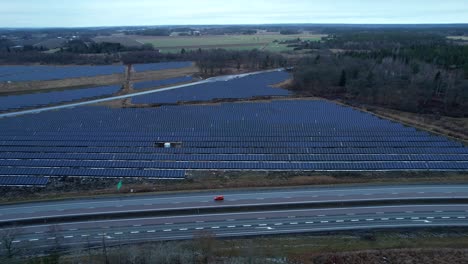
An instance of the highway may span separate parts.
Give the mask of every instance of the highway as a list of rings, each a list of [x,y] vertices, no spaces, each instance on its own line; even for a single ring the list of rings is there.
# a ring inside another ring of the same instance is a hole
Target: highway
[[[46,219],[52,216],[75,215],[89,214],[89,218],[78,221],[65,221],[57,223],[42,222],[20,226],[2,228],[15,234],[13,244],[37,248],[47,248],[58,244],[67,246],[78,245],[99,245],[105,238],[107,245],[147,241],[189,239],[206,230],[215,237],[231,237],[312,232],[385,228],[448,227],[468,227],[468,204],[455,202],[444,204],[416,204],[411,200],[468,198],[468,185],[393,185],[391,186],[321,187],[216,192],[199,192],[123,197],[112,197],[92,199],[80,199],[7,205],[0,206],[0,215],[2,223],[31,218]],[[227,208],[231,206],[245,206],[251,210],[238,212],[196,213],[183,215],[141,216],[135,217],[131,215],[122,218],[94,219],[95,214],[152,210],[171,210],[196,207]],[[331,201],[363,201],[406,201],[406,204],[387,204],[372,206],[356,205],[319,208],[313,205]],[[258,205],[297,203],[310,203],[311,207],[302,209],[256,209]],[[222,202],[213,202],[213,197],[218,194],[224,194],[226,200]]]
[[[101,214],[107,214],[119,212],[136,212],[148,210],[169,210],[193,208],[214,208],[230,206],[247,206],[304,203],[316,203],[346,201],[361,201],[419,199],[431,199],[468,198],[468,185],[393,185],[391,186],[349,187],[341,188],[301,188],[218,192],[197,192],[173,194],[130,196],[118,196],[109,198],[87,199],[77,199],[61,201],[29,203],[13,205],[6,205],[0,206],[0,223],[14,221],[19,219],[40,218],[56,216],[81,215],[88,214],[92,215]],[[213,197],[219,194],[225,194],[226,200],[222,202],[214,202]]]
[[[174,217],[141,218],[68,223],[53,225],[38,225],[17,229],[18,233],[15,237],[13,243],[33,246],[35,248],[50,247],[57,243],[64,246],[94,244],[99,245],[104,237],[107,245],[143,241],[190,239],[203,231],[207,231],[215,237],[228,237],[328,231],[365,229],[376,228],[398,228],[468,226],[468,205],[455,205],[451,204],[434,206],[430,205],[382,206],[374,207],[361,207],[275,211],[250,212],[244,213],[197,215]]]

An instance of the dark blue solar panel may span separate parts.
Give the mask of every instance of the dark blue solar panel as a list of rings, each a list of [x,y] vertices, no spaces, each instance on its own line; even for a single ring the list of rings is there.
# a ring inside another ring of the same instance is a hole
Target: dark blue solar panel
[[[259,96],[285,96],[290,95],[288,91],[283,89],[270,87],[270,85],[284,81],[289,77],[289,74],[285,72],[271,72],[267,73],[257,74],[241,78],[231,79],[233,80],[200,84],[192,86],[145,95],[136,96],[132,98],[132,102],[136,104],[151,104],[174,103],[182,101],[206,101],[215,99],[238,98],[247,98]]]
[[[0,111],[4,111],[8,110],[32,107],[43,106],[52,104],[63,103],[81,99],[86,99],[107,95],[111,95],[115,93],[122,88],[119,86],[106,86],[102,87],[98,87],[60,91],[48,92],[20,95],[0,96]]]
[[[317,170],[332,171],[336,170],[355,171],[386,170],[468,170],[468,149],[458,142],[453,141],[379,118],[356,110],[320,100],[276,100],[271,102],[257,103],[228,103],[213,105],[187,106],[166,106],[154,108],[108,108],[100,106],[85,107],[0,119],[0,175],[39,176],[115,177],[183,178],[186,170]],[[177,147],[165,149],[154,144],[168,142],[179,142]]]
[[[134,64],[133,67],[136,72],[151,71],[170,69],[172,69],[183,68],[191,66],[193,63],[189,61],[186,61],[182,62],[166,62],[160,63],[140,64]]]
[[[137,90],[141,89],[145,89],[158,87],[172,85],[180,83],[190,82],[194,80],[194,78],[190,76],[185,76],[183,77],[170,78],[168,79],[158,80],[148,81],[133,83],[133,88]]]
[[[20,176],[0,176],[0,186],[43,186],[48,184],[50,178],[44,177]]]

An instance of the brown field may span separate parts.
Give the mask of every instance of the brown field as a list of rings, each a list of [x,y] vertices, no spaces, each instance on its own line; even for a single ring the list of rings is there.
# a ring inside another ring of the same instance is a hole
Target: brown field
[[[22,82],[7,84],[9,83],[0,83],[0,94],[6,95],[9,94],[17,94],[35,92],[39,91],[60,90],[87,87],[124,84],[125,79],[124,74],[114,74],[112,75],[108,75],[92,77],[78,78],[59,80],[44,81]],[[132,81],[157,80],[182,76],[194,74],[198,72],[198,68],[194,66],[184,68],[134,73],[133,72]]]

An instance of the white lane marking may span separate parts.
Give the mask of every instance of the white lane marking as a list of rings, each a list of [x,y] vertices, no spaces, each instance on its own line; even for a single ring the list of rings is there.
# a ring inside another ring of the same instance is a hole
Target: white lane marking
[[[68,231],[77,231],[79,229],[74,228],[72,229],[68,229]]]
[[[235,221],[237,219],[228,219],[225,221]]]
[[[29,239],[30,242],[38,241],[40,239],[33,238],[35,239]]]
[[[89,235],[87,234],[84,234],[80,236],[84,237],[89,237]]]
[[[141,227],[141,224],[136,224],[134,225],[132,226],[134,227]]]
[[[456,218],[460,219],[465,219],[467,217],[463,216],[460,216]]]
[[[297,222],[291,222],[288,224],[293,225],[297,225],[299,223]]]
[[[358,222],[360,220],[358,219],[351,219],[351,222]]]
[[[214,226],[210,228],[214,229],[219,229],[221,227],[217,226]]]
[[[203,230],[205,228],[203,227],[198,227],[194,229],[198,230]]]
[[[319,221],[322,223],[328,223],[330,221]]]
[[[401,187],[387,188],[383,187],[379,188],[361,188],[355,189],[343,188],[333,189],[337,192],[344,191],[348,192],[371,191],[375,191],[379,192],[383,190],[387,191],[396,190],[408,190],[413,192],[419,189],[426,190],[428,187],[434,189],[445,188],[447,187],[433,186],[420,186],[418,187],[409,186],[405,187]],[[301,190],[297,191],[277,192],[261,192],[256,195],[279,194],[297,194],[322,193],[326,194],[330,192],[329,190]],[[140,203],[146,201],[153,201],[157,199],[158,201],[165,200],[183,199],[186,200],[186,197],[177,196],[173,197],[156,197],[143,199],[137,198],[132,199],[128,199],[122,200],[127,203],[138,202]],[[82,202],[82,201],[71,204],[74,205],[78,205],[99,204],[108,203],[113,201],[100,201],[92,202],[88,201]],[[39,205],[19,207],[22,209],[36,208],[40,208],[55,207],[57,204],[53,204],[49,205]],[[212,196],[204,195],[198,196],[190,196],[191,200],[192,199],[212,198]],[[450,186],[447,188],[456,189],[466,189],[466,187]],[[251,196],[251,194],[245,194],[239,193],[235,196]],[[392,192],[392,194],[400,194],[397,192]],[[454,192],[443,192],[449,194]],[[0,209],[1,211],[10,209]],[[96,207],[87,207],[91,209]],[[313,197],[319,197],[316,195],[312,196]]]
[[[113,234],[118,235],[122,235],[124,233],[122,232],[116,232]]]
[[[404,220],[404,218],[398,217],[399,218],[394,218],[397,220]]]
[[[296,216],[288,216],[288,218],[296,218]]]
[[[273,225],[278,226],[283,225],[283,223],[276,223]]]
[[[187,231],[189,229],[187,228],[181,228],[178,230],[183,231]]]
[[[374,221],[374,219],[370,218],[368,219],[364,219],[367,221]]]
[[[275,228],[269,227],[255,227],[258,229],[263,229],[272,230]]]
[[[426,219],[434,219],[434,217],[426,217]]]
[[[440,217],[443,219],[450,219],[452,217],[443,216],[445,217]]]
[[[389,218],[380,218],[380,220],[385,221],[389,220]]]
[[[313,224],[315,222],[312,221],[308,221],[310,222],[304,222],[307,224]]]
[[[336,220],[337,224],[338,223],[344,222],[344,220]]]
[[[157,231],[155,230],[148,230],[145,232],[150,233],[155,233]]]
[[[226,227],[230,228],[235,228],[237,226],[231,225]]]
[[[129,233],[133,234],[137,234],[141,232],[137,231],[132,231]]]
[[[413,220],[414,222],[418,222],[431,223],[431,221],[425,220]]]
[[[251,225],[243,225],[243,227],[251,227]]]
[[[168,232],[173,230],[171,229],[167,229],[163,230],[163,232]]]
[[[267,226],[267,224],[258,224],[258,226]]]
[[[327,215],[316,215],[319,217],[325,217]]]
[[[412,220],[416,220],[420,218],[418,217],[411,217]]]
[[[48,237],[47,240],[55,240],[57,238],[53,237]]]
[[[35,232],[35,234],[41,234],[45,232],[42,231],[39,231]]]
[[[67,236],[64,236],[65,239],[69,238],[73,238],[73,236],[71,235]]]
[[[174,223],[165,223],[165,225],[172,225]]]
[[[267,218],[263,217],[259,217],[261,218],[257,218],[257,220],[265,220]]]
[[[20,243],[22,241],[20,240],[13,240],[12,243]]]
[[[328,211],[333,210],[331,211],[342,210],[349,210],[349,208],[344,207],[342,208],[332,208],[312,209],[308,209],[292,210],[287,213],[309,212],[320,211]],[[397,208],[414,207],[414,205],[397,205],[395,206],[380,206],[358,207],[354,207],[353,210],[362,209],[371,209],[378,208],[376,209],[389,208]],[[172,220],[178,218],[178,219],[183,218],[193,217],[193,215],[189,215],[187,216],[178,216],[158,217],[154,217],[140,218],[137,220],[147,220],[166,219],[170,219]],[[104,220],[93,221],[94,224],[101,223],[107,223],[125,221],[135,221],[135,219],[128,218],[126,219]],[[247,213],[238,213],[216,214],[209,214],[204,216],[211,217],[216,216],[239,215],[247,215],[252,213]],[[87,221],[80,221],[82,222],[77,222],[60,224],[60,226],[73,225],[79,224],[90,223]],[[284,209],[283,211],[275,210],[273,211],[264,211],[261,213],[285,213]],[[453,205],[447,204],[443,207],[451,207],[458,208],[463,205]],[[432,205],[418,205],[418,207],[424,208],[431,207],[435,207]],[[48,226],[49,225],[42,225],[28,226],[28,228]],[[190,206],[186,208],[191,208]]]

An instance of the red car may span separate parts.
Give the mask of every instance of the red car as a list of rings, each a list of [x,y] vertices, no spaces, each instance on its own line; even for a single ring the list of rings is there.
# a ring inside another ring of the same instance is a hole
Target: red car
[[[214,201],[223,201],[224,200],[224,196],[220,195],[214,197]]]

